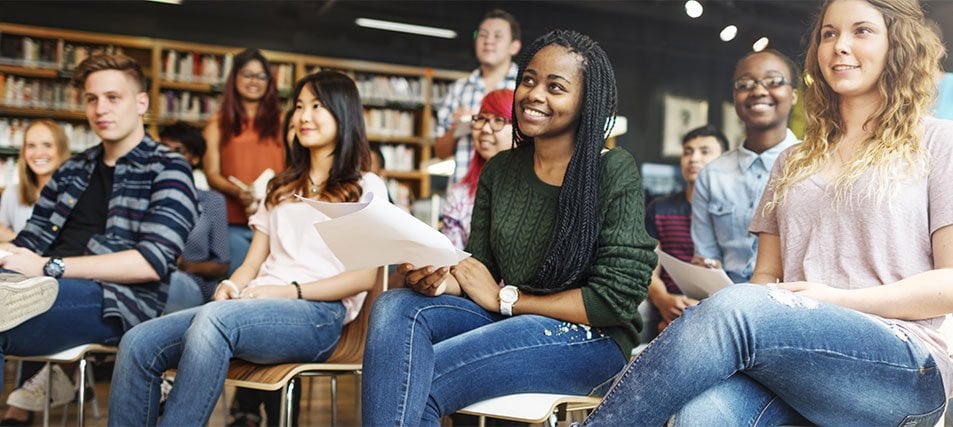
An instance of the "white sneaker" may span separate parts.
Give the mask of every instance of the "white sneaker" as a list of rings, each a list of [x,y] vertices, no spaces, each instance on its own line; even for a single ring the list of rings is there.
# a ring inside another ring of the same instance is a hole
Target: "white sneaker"
[[[25,321],[45,312],[51,308],[56,298],[58,291],[58,281],[51,277],[41,276],[15,282],[11,281],[0,281],[0,332],[12,329]]]
[[[7,404],[19,408],[31,411],[42,411],[44,407],[48,368],[44,367],[21,387],[13,391],[7,399]],[[61,406],[72,401],[76,393],[76,389],[71,380],[58,365],[53,365],[51,389],[53,398],[51,403],[51,407]]]

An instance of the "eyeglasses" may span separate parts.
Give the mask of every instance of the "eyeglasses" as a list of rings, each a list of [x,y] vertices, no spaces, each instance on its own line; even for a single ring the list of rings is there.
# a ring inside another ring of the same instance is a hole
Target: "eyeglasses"
[[[494,132],[500,132],[510,121],[503,117],[499,116],[495,116],[487,117],[479,115],[473,115],[471,119],[471,129],[475,130],[482,129],[485,124],[489,122],[491,130]]]
[[[778,88],[789,84],[785,77],[781,76],[773,76],[760,79],[740,79],[733,82],[734,90],[741,91],[749,91],[754,89],[759,84],[768,90]]]
[[[241,71],[240,76],[246,79],[256,79],[262,81],[267,81],[269,78],[268,74],[264,72],[257,73],[250,71]]]

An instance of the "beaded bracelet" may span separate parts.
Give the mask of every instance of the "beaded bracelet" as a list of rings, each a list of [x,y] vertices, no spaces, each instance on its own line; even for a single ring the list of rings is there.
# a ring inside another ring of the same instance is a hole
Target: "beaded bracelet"
[[[293,281],[290,283],[294,286],[295,286],[297,293],[297,299],[303,299],[302,290],[300,285],[297,281]]]

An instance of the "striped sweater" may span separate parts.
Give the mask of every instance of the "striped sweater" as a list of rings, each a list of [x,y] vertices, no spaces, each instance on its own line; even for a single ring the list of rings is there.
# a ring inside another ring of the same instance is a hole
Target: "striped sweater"
[[[194,226],[198,213],[191,169],[184,159],[146,136],[138,145],[116,162],[112,192],[109,202],[105,233],[94,235],[86,245],[86,254],[95,255],[113,253],[132,249],[137,250],[159,275],[160,281],[129,286],[116,283],[100,282],[104,291],[103,318],[118,318],[126,329],[161,314],[167,296],[170,273],[175,269],[177,257],[182,253],[188,233]],[[13,243],[45,255],[50,246],[57,238],[77,202],[86,189],[95,166],[103,155],[103,148],[100,144],[72,157],[59,168],[41,192],[30,219]]]

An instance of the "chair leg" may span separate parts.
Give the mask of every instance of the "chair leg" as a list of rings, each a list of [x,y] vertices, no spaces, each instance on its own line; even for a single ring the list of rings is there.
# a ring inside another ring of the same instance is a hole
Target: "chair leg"
[[[79,427],[84,427],[85,423],[85,405],[86,385],[88,362],[84,356],[79,361],[79,379],[78,402],[78,418],[77,423]]]
[[[93,364],[88,364],[86,371],[86,379],[88,387],[92,388],[93,393],[90,397],[90,401],[92,405],[92,409],[93,415],[95,419],[101,419],[101,413],[96,392],[95,391],[95,376],[93,370]]]
[[[331,400],[331,426],[334,427],[336,426],[337,416],[337,379],[336,375],[331,375],[330,378]]]
[[[283,395],[281,399],[279,425],[281,427],[290,427],[293,423],[293,416],[294,396],[295,382],[293,377],[292,379],[288,381],[282,389]]]
[[[52,366],[50,362],[46,362],[47,375],[46,392],[46,398],[44,404],[44,408],[43,427],[50,427],[51,405],[51,398],[52,370]]]

